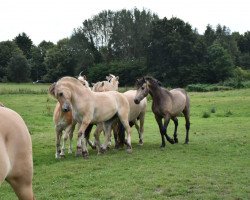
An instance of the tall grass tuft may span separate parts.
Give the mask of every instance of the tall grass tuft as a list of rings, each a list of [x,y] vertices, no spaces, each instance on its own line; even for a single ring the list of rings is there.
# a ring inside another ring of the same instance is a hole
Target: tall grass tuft
[[[202,118],[209,118],[210,117],[210,113],[206,111],[204,111],[202,115]]]

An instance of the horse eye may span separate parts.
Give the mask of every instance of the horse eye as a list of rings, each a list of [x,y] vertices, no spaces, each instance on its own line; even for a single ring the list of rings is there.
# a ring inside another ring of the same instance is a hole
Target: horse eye
[[[61,93],[60,91],[59,96],[62,97],[63,95],[62,91]]]
[[[146,88],[143,87],[140,89],[144,90]]]

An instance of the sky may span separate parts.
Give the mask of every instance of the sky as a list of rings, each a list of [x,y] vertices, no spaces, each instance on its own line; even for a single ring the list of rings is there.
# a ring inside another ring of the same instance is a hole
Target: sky
[[[71,36],[74,29],[80,27],[83,21],[90,18],[104,10],[118,11],[125,8],[129,10],[136,8],[140,10],[145,9],[149,10],[153,13],[157,14],[160,18],[165,18],[177,17],[190,24],[194,30],[195,27],[202,35],[209,23],[214,29],[219,24],[224,25],[229,28],[232,32],[236,31],[242,34],[247,31],[250,31],[250,0],[87,0],[2,0],[0,2],[0,41],[12,40],[19,34],[23,32],[27,34],[36,46],[44,40],[55,43],[59,40]]]

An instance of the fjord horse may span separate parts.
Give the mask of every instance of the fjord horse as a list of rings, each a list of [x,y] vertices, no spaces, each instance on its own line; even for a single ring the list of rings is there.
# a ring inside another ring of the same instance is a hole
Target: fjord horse
[[[129,153],[132,152],[131,141],[131,132],[130,127],[128,122],[129,108],[129,104],[125,96],[117,91],[100,92],[95,92],[91,91],[82,85],[80,81],[74,78],[70,77],[63,77],[55,83],[50,86],[50,92],[60,103],[63,109],[63,112],[68,112],[72,110],[73,117],[77,122],[81,124],[78,134],[77,149],[77,155],[82,154],[84,158],[88,158],[87,141],[88,139],[85,135],[85,131],[90,124],[103,123],[103,126],[105,134],[105,142],[101,149],[100,145],[99,136],[95,134],[95,141],[97,145],[98,153],[102,150],[106,150],[108,144],[110,139],[111,126],[114,120],[118,117],[121,122],[125,128],[127,135],[127,150]]]
[[[31,200],[35,199],[34,196],[32,186],[33,171],[32,148],[32,144],[30,135],[28,129],[20,115],[14,111],[6,107],[0,106],[0,185],[5,180],[11,185],[18,198],[21,200]]]
[[[152,105],[152,110],[155,116],[155,118],[158,124],[161,135],[162,141],[161,147],[165,147],[165,142],[164,135],[170,143],[178,143],[177,133],[178,121],[177,116],[181,113],[183,113],[186,121],[186,134],[185,143],[188,144],[189,140],[190,118],[190,100],[187,94],[184,89],[176,88],[178,89],[173,89],[169,91],[166,88],[162,87],[160,82],[152,77],[147,76],[137,80],[136,85],[137,89],[137,93],[133,101],[138,104],[141,100],[149,94],[151,95],[153,100]],[[167,127],[171,118],[174,122],[175,126],[174,133],[174,140],[167,135]],[[164,124],[163,126],[162,119],[164,119]]]
[[[129,120],[130,126],[136,125],[135,126],[135,127],[137,130],[139,137],[139,145],[143,145],[144,124],[145,116],[147,105],[147,99],[146,97],[141,100],[138,104],[135,104],[134,99],[136,95],[137,90],[129,90],[123,93],[126,97],[129,103],[130,107]],[[122,142],[124,135],[124,131],[123,127],[119,127],[118,131],[119,139],[122,140],[118,142]],[[139,119],[139,126],[137,122]],[[121,145],[123,144],[119,144]]]
[[[68,153],[72,154],[72,143],[73,133],[75,129],[75,127],[77,123],[73,118],[72,113],[72,111],[67,112],[63,112],[63,108],[58,101],[57,103],[54,110],[53,116],[53,120],[55,125],[56,139],[56,149],[55,158],[57,159],[65,156],[65,144],[68,138],[70,139]],[[87,80],[85,75],[81,75],[82,71],[78,76],[78,80],[80,80],[83,86],[89,89],[90,90],[89,84]],[[61,146],[61,140],[62,136],[63,136],[63,140],[62,147]],[[91,142],[88,143],[92,146]],[[63,135],[63,131],[65,131],[64,135]],[[91,128],[93,127],[88,127]]]

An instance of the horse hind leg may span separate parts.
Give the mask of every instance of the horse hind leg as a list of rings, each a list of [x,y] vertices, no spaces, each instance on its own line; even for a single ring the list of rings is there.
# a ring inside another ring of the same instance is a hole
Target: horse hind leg
[[[140,123],[139,134],[139,144],[142,145],[143,145],[144,141],[143,139],[145,138],[143,138],[144,134],[144,125],[145,113],[144,112],[140,114],[139,119]]]
[[[186,124],[185,125],[186,129],[186,133],[185,144],[188,144],[189,142],[189,135],[190,123],[189,110],[187,109],[186,108],[183,112],[183,113],[185,117]]]
[[[175,126],[174,131],[174,136],[173,134],[174,138],[174,142],[177,143],[178,143],[177,132],[178,125],[178,121],[177,117],[173,117],[172,119],[174,122]]]
[[[131,137],[131,129],[129,125],[129,122],[126,120],[120,119],[121,122],[124,127],[127,134],[127,140],[125,142],[127,146],[127,151],[128,153],[132,153]]]

